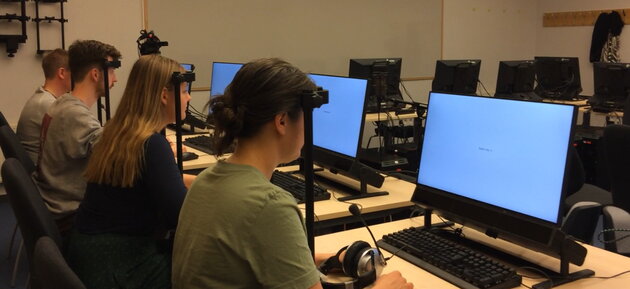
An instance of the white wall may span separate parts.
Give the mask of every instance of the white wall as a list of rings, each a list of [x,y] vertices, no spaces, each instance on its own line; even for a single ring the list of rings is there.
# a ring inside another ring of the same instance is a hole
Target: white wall
[[[495,91],[499,60],[518,60],[533,59],[535,52],[536,32],[534,28],[534,23],[538,17],[537,10],[537,5],[535,1],[510,0],[444,0],[444,34],[443,59],[481,59],[480,81],[484,84],[489,93],[493,95]],[[482,87],[478,87],[478,94],[487,95]]]
[[[588,0],[538,0],[538,6],[536,26],[536,55],[545,56],[572,56],[579,57],[581,78],[583,90],[582,94],[587,95],[593,95],[593,74],[592,66],[589,61],[589,56],[593,26],[565,27],[542,27],[542,17],[543,13],[552,12],[561,12],[590,10],[611,9],[626,8],[630,7],[630,2],[626,0],[600,0],[596,1]],[[620,37],[620,54],[622,62],[630,62],[630,28],[626,25]]]
[[[66,2],[64,6],[65,10],[65,18],[70,19],[66,26],[66,49],[74,41],[78,39],[95,39],[115,46],[123,54],[122,67],[117,70],[118,82],[111,91],[113,111],[117,106],[128,76],[132,63],[136,60],[138,55],[135,41],[138,37],[142,21],[140,0],[82,0]],[[43,84],[44,77],[41,67],[41,57],[35,53],[37,48],[34,22],[27,22],[28,38],[26,44],[20,44],[14,58],[7,58],[4,44],[0,44],[0,109],[11,125],[16,125],[22,108],[27,99],[31,96],[37,87]],[[59,30],[52,29],[42,32],[42,37],[47,37],[43,43],[48,48],[55,48],[61,46]],[[47,16],[58,16],[58,4],[54,5],[40,5],[41,9],[51,14],[40,14],[40,17]],[[30,0],[27,4],[27,16],[35,17],[35,3]],[[9,9],[16,5],[3,4],[2,9]],[[2,21],[0,25],[6,29],[6,21]]]

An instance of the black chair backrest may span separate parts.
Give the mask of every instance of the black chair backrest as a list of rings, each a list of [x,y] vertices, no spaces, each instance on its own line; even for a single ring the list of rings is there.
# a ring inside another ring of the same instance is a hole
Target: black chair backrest
[[[2,113],[0,111],[0,126],[8,126],[8,122]]]
[[[11,158],[15,158],[20,161],[30,176],[35,170],[35,165],[22,145],[19,140],[17,136],[9,126],[0,126],[0,147],[4,155],[5,159]]]
[[[8,158],[3,164],[1,170],[2,179],[12,208],[16,217],[24,242],[29,261],[32,261],[33,252],[36,241],[43,236],[48,236],[53,239],[58,246],[62,249],[62,239],[56,224],[50,212],[46,206],[37,187],[30,176],[19,161],[13,158]]]
[[[609,125],[604,130],[603,140],[606,157],[608,164],[608,171],[611,182],[611,191],[613,198],[613,205],[614,205],[626,211],[630,212],[630,132],[630,126],[622,125]]]
[[[49,236],[43,236],[37,240],[34,250],[34,253],[32,273],[41,283],[41,289],[56,289],[60,288],[69,289],[85,289],[85,286],[74,272],[68,265],[54,241]]]
[[[567,217],[562,224],[561,231],[576,238],[585,243],[592,244],[593,238],[599,218],[602,214],[602,205],[595,202],[577,202],[567,214]]]
[[[572,144],[569,148],[568,160],[567,189],[567,196],[573,194],[581,189],[585,182],[585,174],[583,165],[579,155],[576,148]]]

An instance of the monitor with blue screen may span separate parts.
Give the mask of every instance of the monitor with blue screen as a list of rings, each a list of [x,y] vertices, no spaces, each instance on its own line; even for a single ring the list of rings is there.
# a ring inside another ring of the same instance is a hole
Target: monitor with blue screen
[[[363,114],[365,97],[367,85],[367,80],[335,76],[312,74],[308,74],[315,83],[315,84],[329,91],[329,103],[322,106],[313,111],[313,138],[315,146],[352,158],[356,158],[363,125]]]
[[[234,77],[243,64],[237,63],[213,62],[212,68],[211,83],[211,90],[210,97],[223,94],[226,88],[231,82]]]
[[[361,142],[365,112],[365,98],[368,86],[368,80],[345,77],[314,74],[308,74],[316,85],[329,91],[329,102],[313,111],[313,150],[314,162],[333,171],[361,181],[362,184],[380,187],[383,182],[383,177],[375,171],[357,161],[357,155]],[[367,193],[364,186],[361,191],[355,191],[353,196],[344,197],[339,200],[347,200],[388,194],[387,192]]]
[[[417,181],[418,185],[412,200],[444,214],[459,222],[470,224],[511,236],[515,236],[545,244],[550,237],[551,231],[559,225],[562,214],[561,207],[565,189],[565,174],[568,151],[572,136],[576,115],[575,107],[570,105],[470,96],[432,92],[430,95]]]

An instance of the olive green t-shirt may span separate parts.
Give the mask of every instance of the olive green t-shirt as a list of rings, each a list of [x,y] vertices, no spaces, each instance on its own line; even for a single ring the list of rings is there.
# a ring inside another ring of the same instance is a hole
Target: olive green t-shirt
[[[173,254],[173,288],[189,289],[195,288],[308,288],[318,282],[320,275],[313,261],[307,242],[303,218],[294,198],[289,193],[270,183],[261,172],[250,166],[233,164],[221,161],[205,170],[198,175],[187,195],[181,210],[175,240]]]

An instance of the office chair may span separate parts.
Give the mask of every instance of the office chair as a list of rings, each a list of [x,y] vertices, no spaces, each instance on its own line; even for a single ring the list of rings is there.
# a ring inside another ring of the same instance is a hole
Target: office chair
[[[12,129],[8,126],[0,126],[0,147],[4,155],[5,159],[11,158],[15,158],[20,161],[26,170],[29,176],[35,171],[35,165],[22,145],[19,140],[19,139]]]
[[[74,272],[69,266],[62,255],[57,245],[54,240],[47,236],[42,236],[36,242],[34,250],[32,270],[33,270],[33,275],[37,276],[41,282],[41,289],[56,289],[60,288],[69,289],[85,289],[85,286]]]
[[[602,205],[596,202],[579,202],[571,207],[565,218],[561,227],[561,231],[585,243],[593,244],[595,232],[601,215],[602,215]]]
[[[1,111],[0,113],[0,126],[8,126],[8,122],[2,113]]]
[[[630,126],[620,125],[610,125],[604,128],[603,138],[605,155],[607,160],[607,168],[611,183],[611,189],[613,201],[613,205],[630,213],[630,175],[627,173],[630,172]]]
[[[605,206],[613,203],[613,198],[611,192],[598,187],[594,185],[585,183],[585,174],[583,165],[575,147],[570,146],[568,160],[567,191],[567,195],[564,201],[564,209],[566,213],[575,205],[580,202],[595,202]]]
[[[22,234],[24,244],[29,262],[29,264],[33,264],[33,258],[34,248],[36,240],[43,236],[48,236],[53,239],[59,248],[62,248],[62,239],[60,234],[51,214],[45,204],[37,187],[30,176],[21,163],[21,162],[14,158],[8,158],[3,164],[0,172],[4,183],[9,200]],[[41,285],[36,276],[31,276],[31,288],[38,289]]]
[[[606,240],[605,245],[606,250],[618,253],[626,256],[630,256],[630,233],[630,214],[626,211],[615,206],[607,206],[603,208],[604,224],[604,240]]]
[[[29,176],[33,173],[36,167],[20,142],[17,136],[9,125],[0,125],[0,147],[4,155],[5,159],[14,158],[18,159],[26,169]],[[10,285],[14,286],[18,266],[20,259],[20,255],[23,244],[20,244],[14,265],[12,277],[10,281]],[[18,225],[16,224],[14,227],[12,235],[10,240],[7,257],[9,260],[11,257],[11,253],[17,232]],[[0,117],[0,123],[4,118],[5,117]]]

